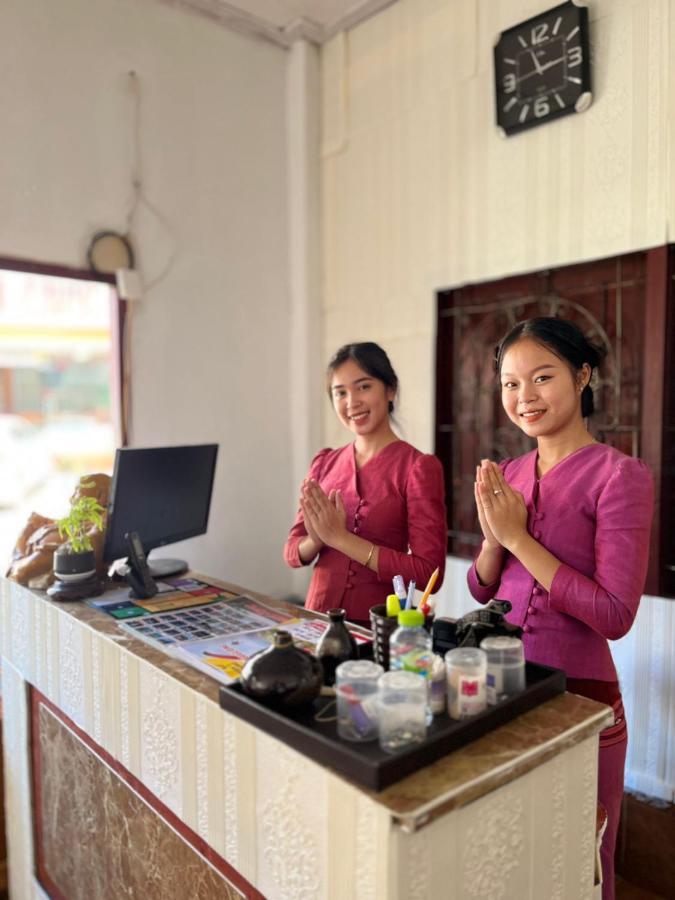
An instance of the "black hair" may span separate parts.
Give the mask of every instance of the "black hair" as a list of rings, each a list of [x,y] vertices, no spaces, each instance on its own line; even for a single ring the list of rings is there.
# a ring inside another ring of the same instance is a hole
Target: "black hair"
[[[507,350],[520,339],[529,338],[550,350],[556,356],[567,363],[575,375],[587,363],[590,367],[592,373],[602,362],[606,354],[604,348],[589,341],[577,325],[566,319],[553,317],[535,317],[516,324],[505,336],[496,349],[495,368],[497,375],[500,375],[504,356]],[[585,418],[594,413],[594,404],[593,391],[588,383],[581,392],[581,414]]]
[[[336,369],[349,360],[353,360],[365,372],[372,377],[384,383],[387,388],[391,388],[394,392],[398,391],[398,378],[385,351],[377,344],[373,342],[361,342],[343,345],[332,357],[327,368],[326,379],[328,394],[331,398],[331,379]],[[389,414],[394,411],[394,403],[390,400],[388,406]]]

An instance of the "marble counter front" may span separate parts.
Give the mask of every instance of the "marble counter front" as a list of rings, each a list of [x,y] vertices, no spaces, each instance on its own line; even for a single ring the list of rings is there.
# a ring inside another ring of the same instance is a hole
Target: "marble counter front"
[[[218,707],[218,682],[122,632],[113,618],[82,605],[61,603],[2,579],[3,675],[7,818],[12,898],[39,896],[41,884],[53,896],[111,897],[260,896],[271,898],[494,898],[592,897],[594,886],[597,735],[612,717],[607,707],[569,694],[561,695],[379,793],[362,789]],[[178,894],[165,892],[169,875],[178,890],[178,872],[189,878]]]

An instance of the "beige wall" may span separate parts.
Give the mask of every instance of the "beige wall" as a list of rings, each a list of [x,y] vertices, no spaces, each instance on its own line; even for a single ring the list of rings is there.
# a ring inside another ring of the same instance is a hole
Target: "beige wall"
[[[153,285],[135,309],[132,334],[133,442],[136,446],[215,441],[221,445],[209,534],[175,550],[200,570],[279,595],[290,589],[290,576],[280,554],[296,487],[290,471],[289,362],[289,312],[286,162],[286,51],[265,42],[236,35],[208,20],[167,5],[143,0],[22,0],[2,5],[0,107],[3,126],[0,174],[0,255],[83,267],[89,236],[100,227],[123,229],[132,194],[134,105],[127,71],[137,71],[141,98],[140,137],[145,195],[160,217],[142,203],[131,233],[144,279]]]
[[[675,123],[673,77],[669,46],[675,19],[674,0],[593,0],[589,3],[593,46],[593,104],[591,109],[507,139],[499,138],[494,127],[492,46],[499,32],[547,7],[538,0],[403,0],[325,46],[322,57],[323,124],[322,171],[324,237],[324,356],[348,339],[378,339],[391,353],[403,387],[401,417],[406,437],[425,450],[433,447],[435,292],[441,288],[658,245],[673,239],[675,207],[672,172]],[[328,444],[342,441],[328,408],[323,419]]]

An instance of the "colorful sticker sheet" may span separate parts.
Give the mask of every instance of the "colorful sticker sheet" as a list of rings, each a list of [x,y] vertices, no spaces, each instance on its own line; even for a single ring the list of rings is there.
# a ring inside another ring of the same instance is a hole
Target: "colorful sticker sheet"
[[[119,624],[121,628],[137,637],[155,645],[165,647],[185,641],[190,641],[279,627],[289,619],[289,614],[264,605],[249,597],[236,595],[230,599],[222,598],[205,606],[152,614]]]
[[[89,606],[107,613],[117,619],[135,618],[150,614],[205,605],[221,599],[235,598],[237,594],[195,579],[175,576],[157,582],[158,594],[151,598],[143,599],[133,599],[129,596],[130,590],[126,584],[95,598],[86,601]]]

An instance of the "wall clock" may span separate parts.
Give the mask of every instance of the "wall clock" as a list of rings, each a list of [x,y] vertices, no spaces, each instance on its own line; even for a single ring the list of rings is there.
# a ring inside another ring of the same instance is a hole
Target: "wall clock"
[[[501,33],[494,49],[497,127],[507,136],[574,112],[580,112],[588,108],[592,100],[591,87],[588,24],[588,8],[570,0],[537,15]]]

